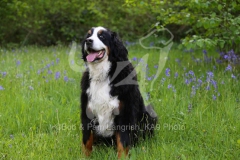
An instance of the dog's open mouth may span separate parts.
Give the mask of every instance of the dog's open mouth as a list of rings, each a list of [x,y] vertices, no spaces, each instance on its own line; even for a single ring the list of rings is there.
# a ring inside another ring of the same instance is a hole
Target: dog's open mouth
[[[88,62],[91,62],[102,59],[104,57],[105,53],[105,49],[97,51],[92,49],[88,49],[88,54],[86,58]]]

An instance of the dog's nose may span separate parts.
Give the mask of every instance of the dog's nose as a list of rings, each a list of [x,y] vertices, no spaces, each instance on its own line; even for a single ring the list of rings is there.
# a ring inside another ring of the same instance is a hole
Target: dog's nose
[[[92,39],[87,39],[85,40],[86,44],[86,45],[90,45],[94,42],[93,41]]]

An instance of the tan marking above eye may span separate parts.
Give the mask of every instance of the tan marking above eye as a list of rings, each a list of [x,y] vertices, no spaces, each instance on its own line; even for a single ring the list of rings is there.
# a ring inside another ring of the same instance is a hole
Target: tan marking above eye
[[[89,29],[88,34],[92,34],[92,31],[90,30]]]
[[[98,34],[102,34],[103,30],[99,30],[98,33]]]

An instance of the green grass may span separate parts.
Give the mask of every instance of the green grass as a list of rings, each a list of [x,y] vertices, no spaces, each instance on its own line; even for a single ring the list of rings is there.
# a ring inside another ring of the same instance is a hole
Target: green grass
[[[239,93],[240,85],[238,77],[235,79],[230,76],[233,74],[237,77],[238,70],[233,67],[233,72],[225,71],[227,64],[218,65],[215,61],[208,63],[203,62],[197,63],[192,60],[192,56],[203,60],[203,55],[200,50],[190,54],[179,50],[171,50],[165,67],[155,83],[152,91],[150,91],[150,87],[152,80],[146,80],[146,92],[150,92],[150,99],[145,101],[153,104],[158,115],[159,119],[154,137],[140,143],[131,149],[131,154],[130,159],[168,159],[238,159],[240,156],[240,91]],[[81,154],[81,139],[79,99],[80,93],[80,85],[81,73],[73,71],[68,63],[68,54],[71,48],[58,46],[46,48],[26,47],[14,50],[10,50],[0,49],[0,72],[7,72],[5,77],[0,74],[0,85],[5,89],[0,91],[0,159],[85,159],[86,157]],[[129,47],[129,55],[131,60],[134,56],[140,58],[149,52],[148,66],[149,64],[148,76],[155,74],[157,70],[154,66],[158,63],[159,50],[145,50],[139,46]],[[113,147],[95,146],[92,155],[89,159],[116,159],[116,149]],[[213,80],[217,81],[217,89],[210,83],[206,83],[207,73],[211,71],[214,75]],[[187,85],[185,82],[186,75],[191,69],[195,75],[188,78],[196,78],[196,80]],[[192,91],[192,85],[196,87],[200,78],[203,80],[202,85],[197,89],[195,95]],[[80,49],[78,48],[74,63],[80,63]],[[214,50],[207,54],[213,57],[218,57]],[[165,68],[170,68],[170,76],[165,75]],[[55,73],[60,71],[60,79],[55,79]],[[68,82],[64,82],[64,76],[68,76]],[[176,58],[180,60],[180,64],[176,62]],[[177,71],[178,77],[173,77]],[[205,89],[209,84],[210,90]],[[17,66],[17,60],[21,63]],[[47,73],[50,69],[52,74]],[[48,69],[47,64],[51,64]],[[212,96],[216,96],[216,101]]]

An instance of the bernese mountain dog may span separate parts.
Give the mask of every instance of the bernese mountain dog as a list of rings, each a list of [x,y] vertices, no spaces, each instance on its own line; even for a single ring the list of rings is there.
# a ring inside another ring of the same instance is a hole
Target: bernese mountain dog
[[[158,117],[151,106],[145,106],[137,82],[137,77],[134,68],[128,59],[128,51],[116,33],[109,30],[103,27],[93,27],[88,32],[82,44],[82,57],[87,67],[86,71],[83,74],[81,82],[81,114],[83,150],[86,155],[89,156],[92,150],[93,143],[102,141],[113,144],[117,147],[117,154],[118,158],[128,155],[129,148],[135,144],[140,138],[144,139],[148,136],[152,135]],[[129,83],[134,81],[137,83]]]

